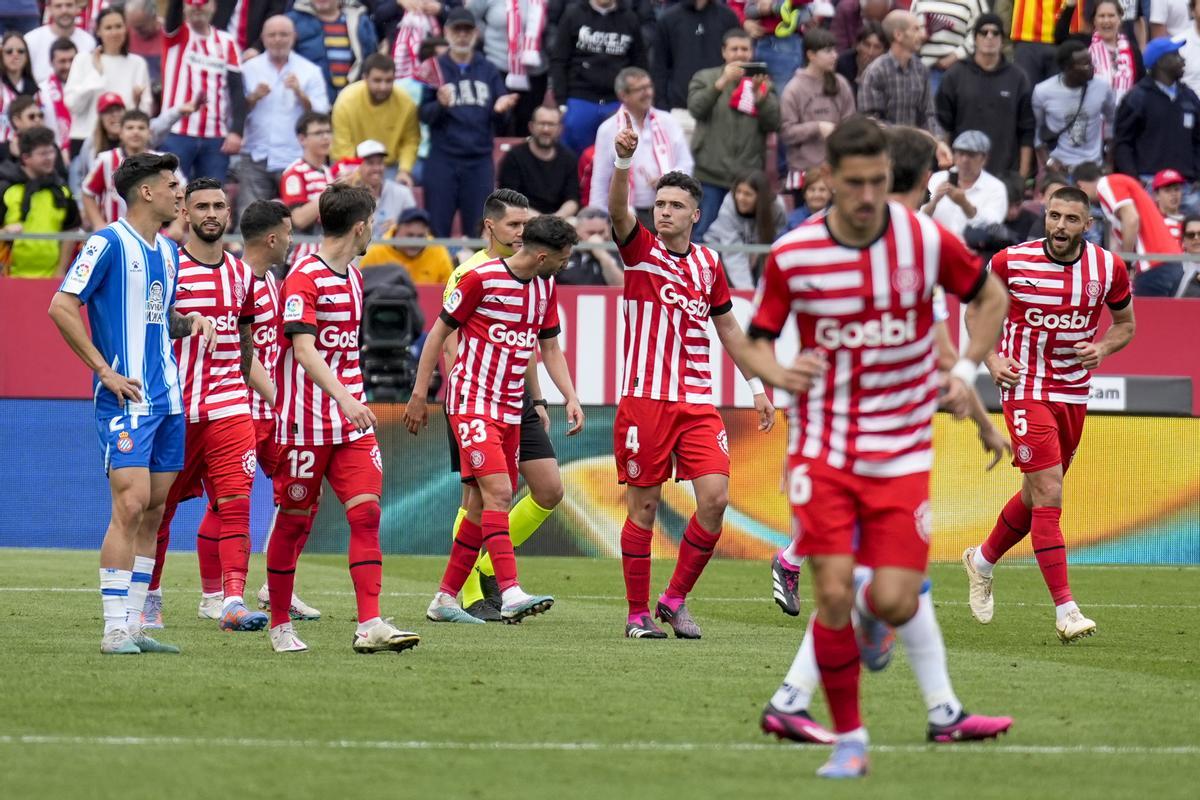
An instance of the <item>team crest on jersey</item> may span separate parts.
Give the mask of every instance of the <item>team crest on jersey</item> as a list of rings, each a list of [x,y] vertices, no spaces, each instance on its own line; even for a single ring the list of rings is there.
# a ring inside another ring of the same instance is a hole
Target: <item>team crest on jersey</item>
[[[239,309],[244,304],[245,298],[245,286],[240,282],[234,283],[234,294],[235,304]]]
[[[914,512],[914,520],[916,532],[927,544],[930,540],[932,529],[932,516],[930,502],[926,499]]]
[[[469,460],[472,467],[477,469],[483,466],[485,459],[485,457],[483,453],[477,450],[472,450],[469,454]]]
[[[122,453],[129,454],[134,448],[134,442],[128,431],[121,431],[118,437],[116,448]]]
[[[369,454],[372,463],[381,474],[382,472],[382,459],[380,450],[378,446],[373,446]]]
[[[547,300],[541,299],[538,303],[537,312],[538,318],[544,317],[548,305]]]
[[[463,295],[461,289],[455,289],[447,298],[445,302],[445,310],[451,313],[457,310],[461,304],[463,299]]]
[[[289,498],[296,502],[302,501],[306,498],[308,491],[307,487],[303,484],[299,483],[293,483],[287,488]]]
[[[257,467],[257,459],[255,450],[253,448],[247,450],[242,456],[241,461],[243,470],[247,476],[253,477]]]
[[[917,291],[920,284],[920,275],[916,269],[911,267],[902,267],[892,274],[892,284],[896,291],[904,293]]]
[[[629,477],[635,479],[639,477],[641,473],[641,468],[639,463],[634,459],[628,459],[626,466],[626,471]]]
[[[165,324],[164,288],[162,283],[158,281],[151,282],[148,292],[148,297],[146,305],[146,324]]]
[[[302,297],[298,295],[293,295],[288,297],[285,303],[283,315],[284,322],[296,322],[302,319],[304,308],[304,302]]]
[[[1017,447],[1016,455],[1018,460],[1023,463],[1029,462],[1033,456],[1033,450],[1027,445],[1022,444]]]
[[[1086,285],[1085,290],[1088,297],[1094,300],[1100,297],[1102,289],[1100,282],[1096,280],[1089,280]]]
[[[729,447],[727,431],[723,430],[716,435],[718,445],[724,454],[729,455]]]
[[[714,273],[708,265],[703,265],[701,271],[701,279],[706,292],[711,291],[714,281]]]

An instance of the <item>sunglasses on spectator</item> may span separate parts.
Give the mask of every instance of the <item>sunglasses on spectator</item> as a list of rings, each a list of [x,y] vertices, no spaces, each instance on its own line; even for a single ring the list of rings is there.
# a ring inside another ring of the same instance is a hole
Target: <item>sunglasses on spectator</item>
[[[1189,231],[1184,233],[1184,239],[1200,239],[1200,231]]]
[[[977,31],[976,35],[980,37],[1002,37],[1002,31],[994,28],[987,28]]]
[[[25,55],[28,53],[25,49],[10,48],[6,48],[2,51],[4,55],[12,55],[16,54]]]

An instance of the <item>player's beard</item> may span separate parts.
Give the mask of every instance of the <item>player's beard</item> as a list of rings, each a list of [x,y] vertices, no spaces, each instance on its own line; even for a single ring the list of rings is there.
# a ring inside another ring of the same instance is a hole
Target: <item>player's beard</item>
[[[203,224],[199,225],[192,224],[191,229],[192,233],[203,242],[211,244],[219,240],[224,236],[227,225],[219,225],[218,231],[214,234],[210,233],[203,228]]]
[[[1071,259],[1072,254],[1078,254],[1083,239],[1082,234],[1076,236],[1068,237],[1067,243],[1060,249],[1058,244],[1055,239],[1051,237],[1048,241],[1051,255],[1056,259],[1060,261],[1066,261]]]

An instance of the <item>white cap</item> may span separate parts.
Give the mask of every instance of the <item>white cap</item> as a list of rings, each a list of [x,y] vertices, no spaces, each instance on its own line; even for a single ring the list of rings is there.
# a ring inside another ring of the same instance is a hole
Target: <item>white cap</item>
[[[364,159],[373,156],[380,155],[387,156],[387,149],[384,144],[376,140],[368,139],[358,144],[356,151],[357,158]]]

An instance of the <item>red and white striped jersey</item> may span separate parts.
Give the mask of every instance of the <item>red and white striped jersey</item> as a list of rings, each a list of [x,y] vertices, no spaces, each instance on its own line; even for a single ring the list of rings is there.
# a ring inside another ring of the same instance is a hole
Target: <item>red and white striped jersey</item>
[[[7,142],[13,137],[14,132],[9,121],[8,107],[18,95],[8,86],[6,82],[0,81],[0,141]]]
[[[354,441],[369,432],[358,432],[342,412],[335,399],[327,395],[307,374],[295,356],[291,338],[295,334],[312,334],[315,338],[315,348],[340,383],[360,402],[366,402],[359,352],[359,334],[363,308],[362,275],[355,266],[349,265],[346,274],[337,273],[314,254],[296,263],[285,279],[280,295],[283,299],[281,353],[278,360],[276,403],[278,418],[276,441],[281,444],[308,446],[331,445]]]
[[[82,187],[83,192],[97,201],[106,222],[111,224],[126,213],[126,202],[116,190],[113,176],[125,158],[124,152],[120,147],[104,151],[97,156],[91,171],[84,180]]]
[[[968,302],[985,283],[987,274],[959,239],[925,216],[914,214],[899,203],[889,203],[887,225],[880,238],[864,249],[843,246],[831,235],[824,217],[810,220],[779,239],[771,249],[759,288],[750,336],[777,339],[790,315],[795,316],[803,349],[823,351],[830,367],[806,395],[799,396],[790,414],[789,453],[825,462],[833,468],[868,477],[892,477],[928,471],[932,465],[932,418],[938,403],[939,379],[935,368],[933,291],[937,284]]]
[[[623,294],[624,352],[620,396],[699,404],[713,404],[708,328],[709,317],[729,313],[732,303],[724,269],[716,252],[704,246],[692,244],[686,254],[671,253],[661,240],[638,223],[627,242],[618,247],[625,266],[625,281]]]
[[[329,167],[325,165],[314,167],[301,158],[289,165],[280,176],[280,200],[290,208],[303,205],[319,197],[333,180],[333,176]],[[291,264],[295,265],[308,256],[313,254],[320,248],[318,243],[295,244],[291,252]],[[300,235],[319,235],[321,231],[320,223],[316,222],[306,228],[295,230]]]
[[[256,358],[265,368],[273,383],[276,382],[278,358],[280,353],[279,336],[279,290],[275,276],[268,270],[262,278],[255,277],[253,291],[253,312],[252,333]],[[274,408],[251,388],[250,397],[251,411],[253,419],[274,419]]]
[[[248,387],[241,370],[241,350],[239,325],[251,323],[253,316],[252,271],[241,260],[226,252],[219,264],[206,264],[195,259],[185,248],[181,248],[175,309],[182,314],[199,312],[213,321],[217,343],[214,351],[209,353],[202,336],[188,336],[174,341],[174,348],[179,367],[184,409],[188,421],[194,422],[217,419],[249,413]]]
[[[1092,341],[1096,336],[1102,303],[1115,310],[1125,308],[1132,299],[1127,267],[1120,257],[1094,244],[1084,242],[1080,258],[1071,263],[1057,261],[1046,252],[1045,238],[1010,247],[996,254],[991,260],[991,271],[1005,284],[1011,299],[999,349],[1002,355],[1016,359],[1027,367],[1016,389],[1001,391],[1002,400],[1040,400],[1069,403],[1087,403],[1092,375],[1079,363],[1074,346],[1078,343]]]
[[[249,35],[249,12],[251,4],[250,0],[236,0],[225,30],[234,40],[239,52],[243,52],[250,46]]]
[[[228,132],[226,119],[229,112],[227,73],[241,71],[239,50],[230,34],[215,28],[210,29],[208,36],[200,37],[185,23],[175,32],[164,37],[163,79],[164,94],[162,107],[171,108],[201,98],[206,100],[194,113],[181,117],[171,128],[172,133],[186,136],[206,138],[224,138]]]
[[[555,285],[552,278],[519,279],[501,258],[486,262],[464,274],[445,300],[440,319],[459,332],[459,343],[454,365],[449,374],[446,398],[447,413],[483,416],[510,424],[520,424],[526,371],[537,340],[556,337],[560,331]]]
[[[1183,238],[1183,232],[1182,219],[1175,216],[1164,215],[1164,222],[1169,233],[1178,241],[1182,244]]]
[[[1130,205],[1136,213],[1138,220],[1137,254],[1182,254],[1181,236],[1172,234],[1156,204],[1137,179],[1123,174],[1114,174],[1101,177],[1097,183],[1097,200],[1112,228],[1113,234],[1118,242],[1123,238],[1120,211]],[[1141,271],[1146,271],[1161,262],[1139,260],[1136,266]]]

